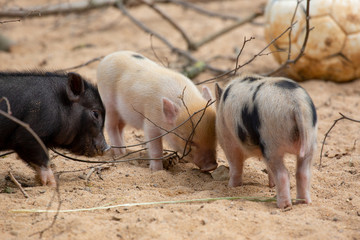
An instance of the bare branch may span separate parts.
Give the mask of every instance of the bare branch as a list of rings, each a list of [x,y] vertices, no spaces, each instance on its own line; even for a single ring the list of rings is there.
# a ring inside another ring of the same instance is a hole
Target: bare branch
[[[322,166],[322,164],[323,148],[325,144],[326,139],[331,131],[339,121],[344,120],[344,119],[347,120],[358,123],[360,123],[360,120],[356,120],[352,118],[350,118],[346,116],[341,113],[338,113],[342,116],[341,117],[335,120],[333,124],[326,133],[325,132],[324,138],[322,142],[322,145],[320,153],[320,157],[319,170]]]
[[[183,29],[174,21],[166,14],[154,4],[152,3],[150,3],[146,0],[138,0],[140,1],[148,6],[155,11],[165,20],[177,30],[183,38],[187,44],[188,50],[195,50],[196,48],[194,44]]]
[[[20,190],[23,194],[25,198],[29,198],[29,196],[24,190],[21,185],[16,179],[13,175],[11,171],[9,171],[9,174],[10,178],[13,182]]]
[[[8,9],[0,11],[0,17],[18,17],[22,18],[37,17],[58,14],[65,14],[77,12],[82,12],[90,10],[97,8],[109,6],[113,6],[116,2],[116,0],[90,0],[92,1],[85,0],[87,1],[71,2],[61,3],[53,5],[41,6],[34,7],[25,9]]]
[[[68,71],[76,69],[87,66],[88,65],[94,62],[102,60],[105,56],[99,56],[101,57],[97,57],[90,60],[82,64],[76,66],[63,69],[58,70],[54,72],[59,72]]]
[[[195,49],[197,49],[206,44],[229,32],[233,30],[238,27],[250,22],[256,18],[263,15],[263,13],[261,12],[257,12],[250,15],[250,16],[244,19],[240,20],[233,24],[217,32],[206,37],[205,38],[194,45]]]
[[[243,64],[239,65],[235,68],[231,70],[212,78],[196,83],[196,85],[200,85],[206,83],[213,82],[219,79],[220,78],[227,76],[232,73],[245,66],[246,65],[250,64],[253,61],[259,56],[262,56],[264,51],[269,48],[270,44],[271,45],[285,34],[298,22],[295,22],[290,26],[278,36],[270,41],[262,50],[253,56],[253,57]]]
[[[254,37],[250,37],[250,39],[246,39],[246,35],[244,38],[243,44],[238,54],[236,59],[236,63],[235,68],[234,75],[236,75],[236,72],[238,67],[239,57],[240,57],[245,46],[247,42],[251,41],[252,40],[256,38]]]
[[[153,31],[141,22],[139,21],[133,16],[128,12],[124,5],[122,0],[118,0],[116,4],[117,8],[119,8],[125,16],[126,16],[136,25],[144,31],[149,34],[151,34],[157,38],[162,42],[173,52],[188,59],[191,63],[195,63],[200,61],[197,59],[188,52],[181,49],[175,47],[165,38],[159,34]],[[220,69],[218,69],[207,64],[206,63],[206,68],[210,70],[211,71],[218,73],[222,73],[224,71]]]
[[[220,18],[224,20],[230,20],[241,21],[241,19],[236,16],[232,16],[223,14],[216,12],[212,12],[199,7],[199,6],[196,5],[189,2],[182,1],[178,0],[166,0],[163,2],[169,2],[177,4],[189,9],[193,10],[201,14],[206,15],[212,17],[216,17]]]
[[[22,20],[18,19],[15,19],[17,20],[8,20],[0,21],[0,24],[11,23],[15,22],[19,22]]]

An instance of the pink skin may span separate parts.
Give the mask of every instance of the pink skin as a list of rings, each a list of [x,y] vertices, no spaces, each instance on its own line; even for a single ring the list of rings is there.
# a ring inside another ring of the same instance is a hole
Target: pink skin
[[[53,173],[50,167],[35,167],[35,169],[37,173],[37,175],[40,180],[42,185],[47,185],[51,187],[56,187],[56,181]]]
[[[297,200],[298,203],[304,203],[308,204],[311,203],[310,192],[310,188],[311,172],[310,168],[311,160],[313,156],[313,152],[310,152],[310,153],[306,155],[302,158],[298,156],[297,163],[296,174],[297,194],[297,199],[305,199],[303,200]]]

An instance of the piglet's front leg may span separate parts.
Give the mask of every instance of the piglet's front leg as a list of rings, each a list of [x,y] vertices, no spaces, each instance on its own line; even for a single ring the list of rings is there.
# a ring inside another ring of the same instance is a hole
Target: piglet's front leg
[[[154,171],[162,170],[163,169],[163,165],[162,161],[163,153],[162,138],[153,139],[161,135],[160,129],[152,125],[152,123],[145,123],[144,129],[146,138],[149,157],[155,160],[150,160],[150,169]]]
[[[40,181],[43,186],[47,185],[51,187],[56,187],[57,184],[56,183],[54,175],[50,167],[43,167],[45,166],[40,167],[36,166],[35,168],[36,174],[37,172],[37,177]]]

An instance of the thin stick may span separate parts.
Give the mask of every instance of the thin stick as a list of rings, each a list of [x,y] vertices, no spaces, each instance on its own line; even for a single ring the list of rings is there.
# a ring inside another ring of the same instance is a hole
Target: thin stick
[[[263,15],[264,14],[260,12],[256,12],[247,17],[247,18],[240,20],[237,22],[221,30],[206,37],[205,38],[194,45],[195,49],[197,49],[206,44],[229,32],[233,30],[238,27],[250,22],[256,18]]]
[[[14,184],[15,182],[15,184],[20,190],[23,194],[25,198],[29,198],[29,196],[24,190],[21,185],[16,179],[13,175],[11,171],[7,172],[9,173],[10,179],[11,179]]]
[[[236,61],[234,75],[236,75],[236,73],[238,66],[239,59],[246,44],[248,42],[256,38],[254,37],[250,37],[250,39],[246,39],[246,35],[244,38],[243,44],[237,56]]]
[[[8,152],[0,155],[0,159],[2,157],[4,157],[11,154],[16,153],[13,151],[9,152]]]
[[[322,166],[322,162],[323,150],[325,143],[326,139],[331,131],[339,121],[344,120],[344,119],[347,120],[358,123],[360,123],[360,120],[356,120],[352,118],[350,118],[346,116],[339,112],[339,113],[341,116],[341,117],[335,120],[333,124],[325,134],[324,137],[322,144],[320,155],[320,159],[319,170]]]
[[[153,202],[133,203],[129,203],[114,205],[88,208],[76,209],[67,209],[61,210],[58,212],[64,213],[79,212],[88,211],[101,210],[105,210],[113,208],[125,207],[142,206],[152,205],[173,204],[185,203],[204,202],[210,202],[222,200],[242,200],[258,202],[276,202],[276,198],[262,197],[219,197],[217,198],[209,198],[197,199],[183,200],[165,201]],[[48,213],[57,212],[57,210],[52,210],[32,209],[15,209],[10,211],[10,212],[15,213]]]
[[[208,107],[214,103],[216,101],[214,101],[208,104],[203,108],[195,112],[188,118],[182,122],[182,123],[170,130],[164,130],[166,131],[165,133],[151,139],[147,141],[136,144],[124,146],[110,146],[113,148],[129,148],[137,146],[143,145],[151,141],[153,141],[166,135],[173,132],[174,131],[182,126],[194,116],[199,113],[203,111],[204,111],[204,109]],[[185,140],[184,138],[183,140]],[[145,117],[146,119],[146,116]]]
[[[0,21],[0,24],[4,24],[9,23],[18,22],[22,21],[19,19],[15,19],[17,20],[8,20]]]
[[[146,0],[140,0],[140,2],[141,2],[148,6],[156,12],[165,20],[177,30],[183,38],[187,44],[188,50],[194,50],[196,49],[194,44],[192,41],[183,29],[165,13],[154,4],[152,3],[150,3]]]
[[[129,18],[132,22],[144,31],[149,34],[151,34],[157,38],[167,46],[172,52],[184,57],[190,61],[191,63],[195,63],[200,61],[197,59],[188,52],[173,46],[166,38],[159,34],[153,31],[148,27],[141,22],[139,21],[133,16],[129,13],[124,5],[123,0],[117,0],[116,7],[121,10],[123,14]],[[214,67],[208,64],[206,64],[206,68],[210,70],[211,71],[218,73],[223,73],[224,71],[220,69]]]
[[[82,64],[76,65],[76,66],[63,69],[55,71],[55,72],[59,72],[68,71],[80,68],[88,65],[94,62],[99,61],[105,57],[106,56],[99,56],[101,57],[97,57],[90,60]]]
[[[200,85],[202,84],[216,81],[218,79],[228,75],[236,71],[246,65],[249,64],[257,58],[257,57],[262,55],[264,51],[270,47],[270,45],[271,45],[285,34],[296,24],[298,23],[296,21],[278,36],[270,41],[261,51],[256,54],[246,62],[243,64],[238,66],[238,67],[226,72],[219,75],[213,78],[208,79],[200,82],[196,83],[196,85]]]
[[[206,15],[212,17],[216,17],[220,18],[224,20],[230,20],[241,21],[241,19],[240,18],[236,16],[232,16],[223,14],[217,12],[213,12],[209,11],[189,2],[182,1],[178,0],[167,0],[167,2],[169,2],[177,4],[189,9],[193,10],[201,14]]]

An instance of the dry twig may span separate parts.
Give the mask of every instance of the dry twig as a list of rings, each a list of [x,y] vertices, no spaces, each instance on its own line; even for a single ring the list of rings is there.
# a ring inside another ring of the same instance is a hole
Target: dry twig
[[[254,61],[257,57],[264,55],[264,51],[269,48],[270,44],[271,45],[285,34],[298,22],[295,22],[284,31],[278,36],[272,40],[260,51],[247,61],[243,64],[239,65],[235,68],[231,70],[212,78],[196,83],[196,85],[204,84],[205,83],[214,82],[220,78],[227,76],[232,73],[249,64]]]
[[[97,57],[90,60],[82,64],[76,65],[76,66],[63,69],[61,69],[54,72],[57,72],[70,71],[76,69],[87,66],[88,65],[94,62],[102,60],[105,57],[103,56],[99,56],[101,57]]]
[[[208,10],[201,8],[198,6],[190,2],[177,0],[166,0],[163,2],[169,2],[177,4],[189,9],[193,10],[201,14],[206,15],[212,17],[216,17],[220,18],[224,20],[230,20],[241,21],[241,19],[236,16],[232,16],[223,14],[221,13],[208,11]]]
[[[322,145],[320,153],[320,157],[319,170],[322,166],[322,164],[323,148],[325,144],[326,139],[331,131],[339,121],[344,120],[344,119],[347,120],[358,123],[360,123],[360,120],[356,120],[352,118],[350,118],[346,116],[341,113],[338,113],[342,116],[341,117],[335,120],[334,121],[333,125],[329,128],[329,130],[325,133],[324,138],[322,142]]]
[[[14,184],[18,187],[23,194],[25,198],[29,198],[29,196],[24,190],[21,185],[16,179],[13,175],[11,171],[7,172],[9,173],[10,178]]]
[[[200,61],[193,56],[193,55],[186,51],[179,48],[173,46],[166,38],[152,30],[144,24],[138,20],[131,14],[128,12],[122,0],[118,0],[116,4],[117,8],[119,8],[125,16],[126,16],[136,25],[140,28],[147,33],[152,35],[159,39],[162,42],[173,52],[179,55],[180,56],[184,57],[189,60],[191,64],[198,62]],[[211,71],[218,73],[222,73],[224,71],[222,70],[214,67],[210,65],[206,64],[206,68],[210,70]]]
[[[15,19],[17,20],[8,20],[0,21],[0,24],[4,24],[9,23],[18,22],[22,21],[19,19]]]

